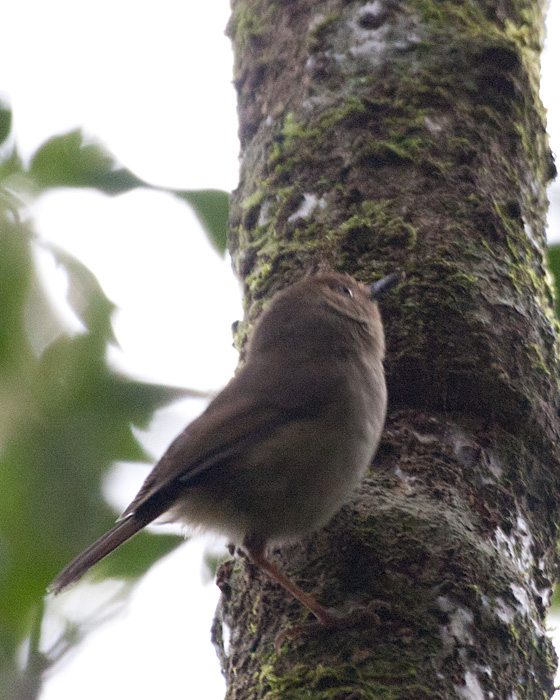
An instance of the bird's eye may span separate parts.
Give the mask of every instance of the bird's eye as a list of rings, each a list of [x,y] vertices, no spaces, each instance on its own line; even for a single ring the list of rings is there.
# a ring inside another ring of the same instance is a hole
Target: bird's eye
[[[344,285],[340,285],[339,287],[339,291],[342,293],[351,297],[353,297],[353,293],[351,289]]]

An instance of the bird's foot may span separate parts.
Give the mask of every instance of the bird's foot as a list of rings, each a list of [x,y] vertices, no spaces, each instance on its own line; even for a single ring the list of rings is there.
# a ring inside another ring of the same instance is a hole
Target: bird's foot
[[[323,619],[292,625],[277,635],[275,639],[275,649],[277,654],[281,654],[281,649],[284,643],[301,639],[319,637],[334,630],[379,626],[380,618],[376,611],[390,608],[389,604],[383,601],[374,600],[367,607],[353,608],[349,613],[341,615],[331,610]]]

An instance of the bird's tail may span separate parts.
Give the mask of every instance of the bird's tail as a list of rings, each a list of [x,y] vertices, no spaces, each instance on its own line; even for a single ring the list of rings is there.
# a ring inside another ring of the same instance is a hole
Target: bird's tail
[[[147,524],[146,519],[138,517],[135,513],[117,524],[87,548],[57,575],[48,588],[50,593],[58,594],[70,585],[80,579],[91,567],[109,554],[124,542],[132,537]]]

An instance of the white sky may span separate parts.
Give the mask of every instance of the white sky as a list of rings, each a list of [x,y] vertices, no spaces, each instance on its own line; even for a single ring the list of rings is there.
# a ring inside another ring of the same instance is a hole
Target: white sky
[[[13,107],[18,146],[28,156],[48,137],[79,125],[102,140],[122,163],[150,182],[184,189],[210,187],[232,190],[238,180],[235,99],[231,81],[231,50],[223,31],[229,15],[228,2],[102,0],[88,5],[70,0],[16,0],[2,8],[3,34],[0,44],[1,90]],[[204,389],[221,387],[230,376],[237,360],[231,346],[230,322],[241,317],[238,289],[228,263],[213,253],[189,208],[162,194],[142,191],[111,199],[89,192],[55,192],[42,201],[35,212],[41,234],[78,256],[95,272],[109,297],[120,306],[114,325],[123,352],[110,355],[115,363],[143,379]],[[225,691],[208,633],[219,590],[212,584],[201,586],[201,554],[205,544],[193,540],[159,564],[144,579],[125,612],[91,635],[60,671],[48,681],[41,700],[99,700],[195,697],[199,700],[219,700]],[[152,433],[141,438],[156,457],[200,407],[200,402],[183,402],[157,414]],[[550,41],[544,58],[543,97],[549,109],[549,128],[553,150],[560,153],[560,106],[558,102],[557,69],[560,64],[560,42]],[[148,468],[126,465],[113,476],[110,497],[120,509],[133,497]],[[65,280],[46,257],[40,262],[55,295],[62,296]],[[560,37],[560,3],[554,2],[549,15],[550,35]],[[80,607],[80,587],[56,604]],[[560,215],[552,214],[550,224],[552,236],[560,238]],[[560,202],[555,186],[550,199]]]

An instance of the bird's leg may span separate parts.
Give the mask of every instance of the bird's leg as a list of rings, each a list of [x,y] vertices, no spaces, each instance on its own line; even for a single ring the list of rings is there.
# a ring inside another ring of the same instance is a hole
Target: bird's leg
[[[304,591],[279,570],[274,564],[267,560],[262,553],[257,554],[248,552],[250,558],[253,563],[265,571],[290,593],[296,599],[300,602],[325,626],[332,626],[337,624],[337,620],[321,605],[310,595]]]
[[[296,599],[304,605],[318,620],[322,624],[327,627],[333,626],[338,624],[339,620],[332,615],[309,594],[304,591],[284,574],[271,562],[264,555],[265,543],[261,538],[254,536],[247,536],[243,543],[251,561],[257,566],[265,571],[292,595]]]
[[[314,597],[304,591],[284,574],[271,562],[264,555],[266,542],[257,536],[247,536],[242,543],[252,563],[265,571],[296,599],[300,602],[316,617],[318,621],[294,625],[277,635],[275,642],[275,647],[278,654],[284,641],[304,636],[319,634],[330,628],[345,628],[361,624],[375,625],[379,623],[379,619],[376,615],[364,610],[356,610],[343,617],[334,616],[316,601]]]

